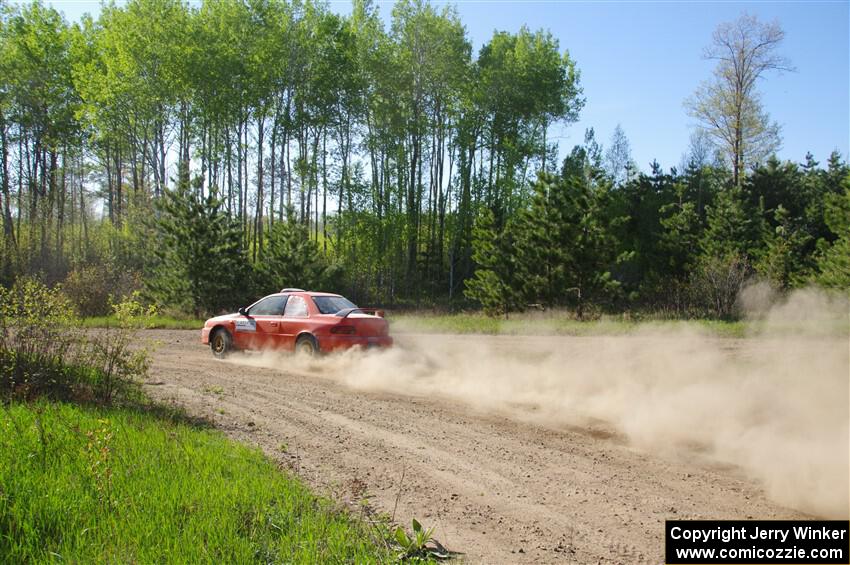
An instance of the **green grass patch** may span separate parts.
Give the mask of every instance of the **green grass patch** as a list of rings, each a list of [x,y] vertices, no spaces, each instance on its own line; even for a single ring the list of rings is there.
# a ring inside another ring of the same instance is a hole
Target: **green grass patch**
[[[185,319],[159,315],[154,315],[146,318],[145,323],[145,327],[149,329],[195,329],[200,330],[203,326],[206,320]],[[97,328],[112,327],[118,325],[119,321],[115,316],[102,316],[100,317],[90,317],[82,319],[80,323],[83,328]]]
[[[748,333],[748,323],[740,321],[729,322],[710,320],[681,321],[677,320],[631,320],[620,317],[603,317],[593,320],[580,321],[564,313],[528,313],[511,315],[509,319],[490,317],[480,313],[439,314],[427,313],[401,313],[391,315],[392,331],[398,333],[488,334],[493,335],[557,335],[580,336],[607,335],[628,335],[647,328],[652,328],[662,331],[674,331],[678,329],[695,328],[721,337],[742,337]]]
[[[0,408],[0,562],[97,562],[180,563],[219,562],[226,563],[281,562],[294,563],[387,562],[396,559],[378,527],[370,527],[336,507],[332,501],[312,495],[300,482],[280,470],[258,451],[231,441],[218,432],[140,409],[102,408],[41,401],[33,404],[13,403]]]

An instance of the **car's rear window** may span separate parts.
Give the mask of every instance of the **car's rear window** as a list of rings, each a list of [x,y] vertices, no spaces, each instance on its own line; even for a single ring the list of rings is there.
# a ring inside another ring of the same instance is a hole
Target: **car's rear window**
[[[351,308],[356,308],[356,305],[343,297],[335,296],[314,296],[312,298],[319,311],[323,314],[334,314],[344,309]]]

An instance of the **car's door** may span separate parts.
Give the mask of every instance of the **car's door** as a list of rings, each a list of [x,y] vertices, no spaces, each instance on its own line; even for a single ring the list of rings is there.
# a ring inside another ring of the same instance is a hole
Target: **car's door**
[[[296,335],[305,328],[305,323],[309,317],[309,311],[305,298],[299,295],[290,295],[285,307],[283,316],[280,320],[279,330],[275,338],[276,343],[276,347],[289,350],[294,350]]]
[[[279,331],[279,325],[288,297],[284,295],[273,295],[260,300],[248,309],[247,315],[236,320],[234,340],[237,347],[244,349],[260,349],[274,346],[276,335]]]

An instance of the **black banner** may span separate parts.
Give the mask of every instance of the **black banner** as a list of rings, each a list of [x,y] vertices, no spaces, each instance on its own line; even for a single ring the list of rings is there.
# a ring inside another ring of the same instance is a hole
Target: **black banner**
[[[705,564],[777,564],[850,565],[850,521],[787,520],[765,521],[744,520],[728,521],[696,520],[667,520],[665,529],[666,551],[665,563],[694,565]]]

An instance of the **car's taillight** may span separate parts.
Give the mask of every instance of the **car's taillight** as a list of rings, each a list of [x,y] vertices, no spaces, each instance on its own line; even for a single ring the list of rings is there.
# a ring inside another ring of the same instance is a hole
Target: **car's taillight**
[[[352,335],[356,333],[356,329],[354,326],[346,325],[339,325],[331,328],[331,333],[341,335]]]

